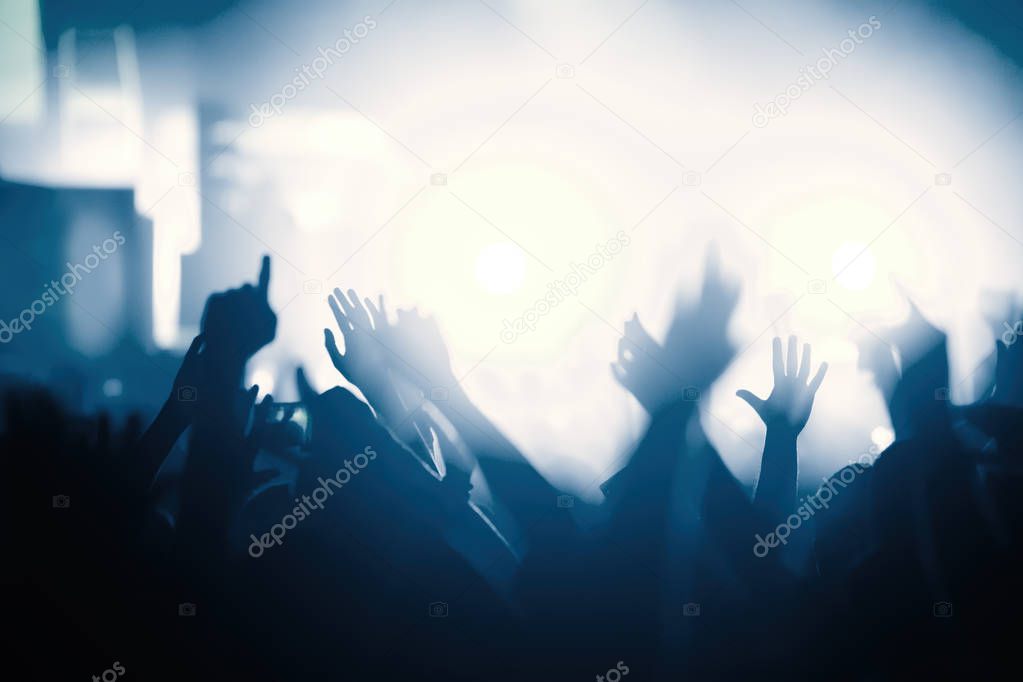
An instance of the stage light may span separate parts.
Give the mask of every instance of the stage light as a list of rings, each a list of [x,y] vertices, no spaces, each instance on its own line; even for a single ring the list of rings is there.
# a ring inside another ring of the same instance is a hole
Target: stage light
[[[349,57],[360,64],[330,85],[350,103],[315,85],[255,129],[244,118],[219,122],[209,131],[216,154],[201,188],[275,258],[271,300],[281,307],[277,342],[256,360],[261,388],[283,399],[293,387],[285,368],[301,362],[320,389],[341,381],[323,350],[320,329],[335,324],[317,291],[337,286],[436,316],[450,346],[452,362],[476,401],[544,472],[575,455],[581,487],[615,462],[643,431],[644,415],[605,370],[620,337],[622,322],[637,311],[652,335],[662,337],[676,299],[697,296],[706,244],[719,245],[724,268],[743,280],[743,292],[730,332],[739,352],[732,368],[701,402],[702,425],[731,470],[752,481],[763,434],[734,389],[770,391],[770,338],[795,333],[832,365],[801,446],[807,479],[833,471],[870,443],[886,443],[884,401],[857,364],[857,335],[883,336],[906,315],[906,294],[951,337],[953,385],[990,349],[991,336],[976,312],[978,297],[989,291],[1017,290],[1021,251],[1010,228],[1020,217],[1011,189],[1020,138],[1013,86],[992,74],[1006,73],[1004,58],[954,25],[939,23],[907,5],[879,15],[881,28],[838,63],[826,79],[800,84],[801,65],[770,32],[729,6],[649,3],[608,39],[621,18],[612,6],[591,13],[531,0],[505,2],[508,19],[558,56],[550,58],[489,12],[464,16],[469,31],[452,35],[450,15],[425,13],[405,24],[400,3],[390,15],[388,46],[368,42]],[[159,346],[180,345],[195,332],[179,314],[180,255],[195,252],[200,270],[252,272],[236,251],[203,250],[193,189],[161,181],[143,183],[139,207],[155,220],[154,327]],[[785,39],[805,51],[807,64],[870,14],[836,2],[813,20],[784,26]],[[164,134],[148,125],[142,133],[202,181],[203,174],[183,148],[198,148],[196,123],[174,121]],[[806,90],[770,121],[755,118],[753,108],[798,86]],[[264,81],[230,95],[245,113],[281,86]],[[934,30],[927,41],[896,40],[916,20]],[[618,254],[604,255],[607,241],[621,231],[631,240]],[[505,320],[529,319],[527,332],[504,338]],[[735,56],[754,52],[755,63],[736,68]],[[573,23],[554,20],[550,13],[581,16]],[[561,283],[578,278],[569,295]]]
[[[512,244],[504,243],[497,243],[486,246],[482,249],[476,259],[475,274],[477,281],[488,293],[497,294],[508,294],[518,290],[522,287],[526,267],[525,258],[521,250]]]
[[[873,281],[875,276],[876,263],[873,255],[867,245],[856,242],[845,242],[834,253],[832,257],[832,272],[838,284],[850,290],[861,291],[869,287]]]

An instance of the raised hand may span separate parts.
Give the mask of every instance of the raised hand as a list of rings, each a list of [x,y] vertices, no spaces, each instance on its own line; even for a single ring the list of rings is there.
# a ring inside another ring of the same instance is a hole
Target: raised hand
[[[204,372],[203,365],[206,359],[203,334],[198,334],[192,341],[182,361],[174,380],[168,404],[174,407],[180,412],[192,413],[195,408],[195,393],[204,381]]]
[[[774,388],[768,398],[762,399],[747,390],[738,390],[737,395],[751,406],[770,429],[781,428],[795,435],[802,431],[809,419],[815,395],[827,372],[828,364],[823,362],[814,377],[810,380],[811,350],[810,344],[804,344],[801,361],[797,360],[797,338],[791,335],[788,341],[788,357],[787,364],[783,359],[781,338],[775,337],[773,345]]]
[[[727,329],[738,300],[740,289],[739,281],[726,277],[722,269],[718,249],[713,243],[707,250],[703,283],[699,301],[693,306],[678,308],[666,335],[664,347],[675,368],[675,372],[691,385],[701,390],[707,389],[725,370],[731,361],[735,351],[728,338]]]
[[[900,286],[909,306],[909,315],[902,324],[882,331],[883,336],[893,342],[901,363],[901,370],[888,401],[889,412],[898,441],[916,436],[942,439],[952,426],[948,413],[949,397],[949,374],[946,335],[929,321]]]
[[[908,317],[900,324],[883,331],[884,337],[890,339],[898,350],[903,370],[915,364],[945,342],[945,334],[931,323],[923,314],[903,286],[896,284],[899,291],[904,296],[909,308]]]
[[[369,310],[361,303],[355,291],[351,289],[346,294],[336,287],[328,302],[345,343],[344,355],[339,351],[333,332],[324,328],[325,346],[335,368],[362,391],[371,402],[388,388],[387,368],[392,360],[385,341],[386,329],[374,325],[374,320],[380,321],[385,319],[379,308],[371,305]]]
[[[170,395],[152,423],[139,440],[136,448],[139,454],[134,466],[134,472],[140,490],[148,489],[174,445],[194,419],[197,408],[196,397],[205,381],[203,366],[206,360],[203,335],[199,334],[194,338],[175,377]]]
[[[204,337],[208,352],[218,360],[239,361],[243,363],[274,338],[277,319],[268,302],[268,289],[270,277],[270,260],[268,256],[263,256],[260,273],[256,286],[249,284],[210,297],[207,302],[202,324]]]
[[[859,353],[858,368],[870,373],[875,384],[881,392],[887,403],[891,398],[892,394],[899,379],[899,373],[895,355],[895,347],[871,332],[866,332],[857,336],[855,341]]]
[[[704,279],[700,299],[693,305],[681,305],[677,308],[663,344],[658,344],[644,328],[636,315],[626,323],[624,338],[619,342],[617,363],[612,363],[612,371],[616,378],[650,413],[684,396],[688,390],[703,391],[710,387],[727,367],[735,351],[727,336],[727,328],[738,299],[739,285],[723,275],[716,249],[708,249]]]
[[[618,382],[635,397],[648,413],[652,413],[679,392],[680,382],[667,367],[665,363],[669,362],[662,347],[653,339],[640,322],[638,315],[634,314],[632,319],[627,321],[624,326],[624,336],[619,340],[617,361],[611,364],[612,372]]]

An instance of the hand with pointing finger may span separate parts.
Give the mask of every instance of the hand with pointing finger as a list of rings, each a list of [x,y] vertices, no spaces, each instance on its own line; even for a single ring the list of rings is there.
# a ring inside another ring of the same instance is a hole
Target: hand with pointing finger
[[[257,285],[246,284],[239,288],[213,295],[208,299],[202,321],[203,334],[208,354],[219,361],[245,362],[263,347],[272,341],[275,335],[277,318],[268,302],[268,290],[270,278],[270,260],[268,256],[263,256]]]
[[[810,380],[811,350],[810,344],[804,344],[801,362],[797,357],[798,342],[796,336],[790,336],[788,343],[788,355],[787,364],[783,359],[781,338],[775,337],[773,345],[774,388],[766,399],[760,398],[747,390],[739,390],[736,395],[747,402],[757,413],[769,428],[783,428],[795,435],[802,431],[809,419],[815,395],[826,375],[828,364],[823,362],[814,377]]]

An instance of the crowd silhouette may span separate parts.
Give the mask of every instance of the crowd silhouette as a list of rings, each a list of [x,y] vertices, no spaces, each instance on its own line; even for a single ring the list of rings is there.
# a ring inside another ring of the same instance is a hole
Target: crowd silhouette
[[[337,328],[323,330],[325,349],[336,369],[365,399],[337,385],[322,392],[298,369],[299,403],[280,404],[244,384],[247,360],[275,338],[277,319],[268,301],[270,259],[264,258],[256,283],[213,295],[162,407],[151,423],[69,413],[43,386],[17,386],[3,394],[3,445],[9,546],[4,574],[17,617],[14,642],[42,642],[44,655],[17,646],[36,679],[86,679],[118,664],[127,680],[468,680],[891,679],[904,674],[999,679],[1014,661],[1021,596],[1023,347],[996,341],[994,384],[981,401],[964,407],[949,402],[946,338],[915,309],[903,327],[860,340],[860,357],[887,401],[896,442],[868,462],[837,471],[814,499],[800,504],[798,441],[828,368],[794,338],[773,340],[773,389],[766,398],[738,391],[767,427],[754,494],[737,481],[701,430],[697,405],[734,359],[727,329],[740,293],[711,252],[698,301],[678,307],[663,341],[656,341],[636,316],[626,322],[612,373],[649,415],[649,425],[618,471],[606,471],[601,505],[589,505],[552,486],[476,405],[457,379],[440,328],[431,318],[335,288],[328,300]],[[813,543],[809,552],[796,552],[786,536],[797,532]]]

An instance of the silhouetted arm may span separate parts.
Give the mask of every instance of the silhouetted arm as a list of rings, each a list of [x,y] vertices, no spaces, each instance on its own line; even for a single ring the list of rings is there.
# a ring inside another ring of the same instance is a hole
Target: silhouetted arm
[[[652,416],[650,426],[625,469],[616,476],[608,494],[614,515],[610,531],[618,543],[627,543],[652,561],[662,555],[674,493],[678,488],[680,473],[687,471],[686,433],[691,420],[696,416],[701,393],[709,389],[730,363],[734,351],[728,339],[727,328],[738,298],[738,285],[723,275],[714,247],[708,251],[701,296],[694,305],[678,305],[662,346],[655,341],[635,316],[625,323],[624,334],[619,342],[617,362],[612,364],[612,373]]]
[[[789,338],[787,367],[783,359],[781,338],[774,338],[773,346],[774,388],[767,399],[759,398],[747,390],[741,390],[736,393],[755,410],[767,427],[767,431],[759,478],[754,497],[754,504],[770,525],[779,522],[796,507],[798,468],[796,443],[799,435],[809,419],[814,399],[827,371],[827,363],[823,363],[814,377],[810,381],[811,347],[804,343],[801,363],[797,361],[798,340],[793,336]]]
[[[351,289],[347,296],[335,289],[331,306],[345,339],[346,351],[342,356],[333,342],[333,334],[327,334],[327,349],[336,367],[362,390],[384,421],[403,443],[418,442],[420,437],[413,425],[418,424],[424,431],[430,422],[412,413],[398,395],[398,384],[412,388],[417,394],[412,410],[429,401],[454,429],[460,442],[477,461],[494,495],[509,508],[520,522],[529,523],[541,507],[546,512],[557,498],[557,492],[532,466],[513,444],[471,400],[453,373],[449,354],[436,321],[413,310],[398,310],[394,322],[390,319],[381,296],[378,304],[368,299],[361,301]]]
[[[257,286],[249,285],[210,297],[204,314],[202,380],[196,388],[197,405],[189,451],[182,480],[179,534],[186,546],[201,552],[222,552],[226,549],[227,534],[235,512],[243,501],[251,482],[252,450],[245,433],[257,392],[256,386],[247,391],[241,388],[248,359],[275,337],[276,317],[268,303],[270,260],[264,256]]]
[[[203,337],[199,334],[193,340],[183,359],[182,364],[176,375],[171,392],[155,419],[140,439],[137,446],[138,454],[136,462],[138,480],[146,490],[151,485],[163,463],[176,443],[191,424],[193,419],[197,387],[202,381],[201,370]]]
[[[349,289],[347,294],[336,287],[328,302],[344,340],[345,352],[340,353],[333,331],[324,329],[325,346],[335,368],[347,379],[359,389],[380,420],[406,445],[416,445],[419,435],[414,427],[411,412],[416,406],[410,408],[402,398],[398,387],[399,374],[393,369],[403,361],[401,354],[392,347],[392,330],[388,322],[382,295],[379,299],[379,306],[367,298],[362,303],[354,289]]]

